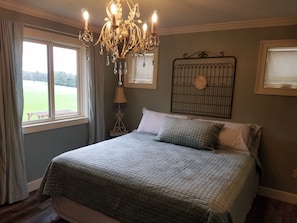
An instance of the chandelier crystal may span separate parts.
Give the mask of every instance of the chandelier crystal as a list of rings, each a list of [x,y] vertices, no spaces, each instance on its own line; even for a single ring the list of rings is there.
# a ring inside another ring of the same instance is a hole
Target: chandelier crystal
[[[105,23],[102,27],[99,37],[95,43],[94,40],[93,33],[89,28],[88,21],[89,23],[89,14],[86,10],[82,13],[85,21],[84,31],[79,33],[79,39],[85,47],[89,47],[99,45],[100,47],[100,54],[103,55],[105,50],[107,54],[107,65],[114,64],[114,73],[121,75],[127,73],[126,57],[128,53],[137,54],[142,54],[152,50],[159,45],[159,38],[155,32],[155,27],[157,20],[157,16],[156,11],[153,13],[151,27],[149,33],[147,23],[144,24],[140,18],[139,3],[134,4],[132,0],[112,0],[107,3],[106,10],[107,16],[105,19]],[[127,7],[129,11],[127,19],[123,19],[123,12],[122,3],[126,3]],[[143,23],[142,29],[138,26]]]

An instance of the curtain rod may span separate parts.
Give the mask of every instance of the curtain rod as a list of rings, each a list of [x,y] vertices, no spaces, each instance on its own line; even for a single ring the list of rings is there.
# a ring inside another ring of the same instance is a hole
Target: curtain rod
[[[50,32],[55,34],[59,34],[66,35],[66,36],[78,38],[78,33],[77,35],[65,32],[52,29],[38,26],[30,24],[24,24],[25,27],[30,28],[38,29],[38,30]]]

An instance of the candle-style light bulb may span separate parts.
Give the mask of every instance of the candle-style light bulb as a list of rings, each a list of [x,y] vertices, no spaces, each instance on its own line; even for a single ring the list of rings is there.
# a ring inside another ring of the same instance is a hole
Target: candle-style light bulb
[[[146,23],[144,23],[143,26],[143,39],[146,39],[146,35],[147,29],[148,28]]]
[[[157,21],[157,14],[155,10],[152,16],[152,19],[151,32],[153,35],[155,32],[155,25]]]
[[[89,14],[87,10],[86,9],[83,13],[83,17],[85,21],[85,30],[88,30],[88,26]]]
[[[113,2],[110,7],[110,10],[112,14],[112,25],[115,26],[116,26],[116,20],[117,8],[115,4]]]
[[[111,10],[111,12],[114,16],[117,12],[117,9],[115,4],[113,3],[112,3],[110,8]]]

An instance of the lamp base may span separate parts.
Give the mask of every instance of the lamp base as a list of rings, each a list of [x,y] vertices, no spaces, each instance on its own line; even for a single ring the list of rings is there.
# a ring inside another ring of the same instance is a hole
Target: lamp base
[[[129,132],[127,131],[115,131],[111,130],[110,132],[110,136],[113,137],[115,137],[127,134]]]
[[[118,104],[118,109],[116,113],[115,112],[116,122],[113,128],[110,132],[110,136],[118,136],[123,135],[127,133],[128,133],[128,131],[124,124],[122,120],[123,120],[124,114],[121,110],[120,108],[120,104]]]

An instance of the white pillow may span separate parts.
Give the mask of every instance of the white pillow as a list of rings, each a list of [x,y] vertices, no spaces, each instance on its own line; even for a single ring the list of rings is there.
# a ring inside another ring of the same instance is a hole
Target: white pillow
[[[179,118],[187,119],[188,117],[189,116],[181,115],[177,115],[165,113],[158,112],[146,109],[147,108],[143,108],[143,115],[139,125],[137,129],[137,132],[143,132],[157,135],[158,134],[162,124],[163,117],[166,116],[174,117]]]
[[[219,135],[218,140],[219,147],[223,148],[227,148],[240,151],[247,152],[249,153],[248,142],[251,124],[247,124],[226,122],[223,124],[225,124],[222,130]]]
[[[227,149],[241,152],[245,153],[250,154],[250,151],[248,147],[249,136],[250,132],[251,124],[245,123],[241,123],[229,122],[213,120],[204,120],[218,123],[223,123],[224,125],[218,136],[217,147],[223,149]],[[204,119],[197,119],[199,120],[203,120]]]

